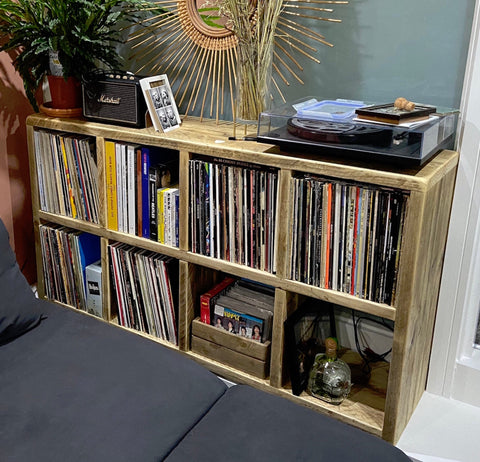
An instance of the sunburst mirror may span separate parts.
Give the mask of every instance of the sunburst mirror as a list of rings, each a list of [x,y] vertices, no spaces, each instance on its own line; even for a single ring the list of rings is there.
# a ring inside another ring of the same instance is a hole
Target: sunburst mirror
[[[143,26],[130,34],[129,39],[132,60],[137,63],[135,71],[139,74],[167,74],[172,85],[177,104],[186,115],[195,113],[201,116],[218,120],[223,118],[225,106],[234,104],[234,88],[238,40],[236,34],[229,28],[228,21],[222,9],[223,0],[161,0],[156,2],[163,12],[144,20]],[[272,89],[285,103],[284,90],[293,83],[303,84],[301,73],[303,69],[298,59],[300,54],[316,63],[321,63],[315,54],[319,45],[333,46],[325,37],[312,28],[302,24],[314,21],[341,22],[338,18],[331,17],[334,5],[346,5],[349,1],[307,0],[283,0],[282,8],[275,31],[274,53],[272,67]],[[255,21],[258,2],[268,0],[238,0],[250,2],[251,22]]]

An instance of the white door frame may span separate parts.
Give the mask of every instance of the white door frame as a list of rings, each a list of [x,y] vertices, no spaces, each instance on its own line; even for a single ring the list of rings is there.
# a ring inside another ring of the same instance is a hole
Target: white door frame
[[[480,18],[480,4],[477,0],[474,15],[462,97],[457,149],[460,153],[460,160],[458,170],[443,271],[427,387],[428,392],[480,406],[480,352],[472,347],[480,304],[480,111],[480,47],[479,40]]]

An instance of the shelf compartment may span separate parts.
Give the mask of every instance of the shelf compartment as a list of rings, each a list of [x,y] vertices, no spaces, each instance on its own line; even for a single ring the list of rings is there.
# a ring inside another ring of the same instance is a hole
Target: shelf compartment
[[[276,231],[278,179],[278,170],[255,164],[238,161],[227,161],[217,158],[195,158],[189,160],[190,195],[190,248],[192,253],[214,257],[271,273],[276,273]]]
[[[191,347],[192,351],[262,379],[268,377],[270,361],[270,351],[271,341],[261,343],[235,335],[212,326],[202,323],[198,318],[192,321],[192,343]]]
[[[358,353],[349,349],[343,349],[338,356],[350,366],[352,373],[352,389],[347,399],[339,405],[330,404],[312,396],[304,391],[298,396],[293,396],[290,383],[287,384],[281,389],[289,394],[291,399],[296,400],[306,406],[335,416],[339,419],[381,436],[382,432],[385,411],[386,395],[390,365],[388,362],[382,361],[371,363],[371,371],[368,377],[362,372],[363,362]]]
[[[33,153],[31,157],[34,161],[37,177],[36,187],[38,191],[39,209],[64,216],[82,220],[93,223],[100,223],[100,212],[98,161],[94,137],[46,130],[36,129],[33,133]]]
[[[205,357],[203,353],[190,351],[185,354],[200,364],[208,368],[213,372],[218,375],[239,384],[247,384],[284,398],[311,409],[333,417],[377,436],[381,437],[384,423],[385,412],[380,408],[385,400],[384,395],[357,387],[358,391],[352,399],[348,398],[339,406],[324,402],[305,393],[298,396],[292,394],[290,385],[286,384],[282,387],[271,386],[270,381],[256,377],[251,374],[237,370],[238,369],[222,363],[218,360]]]
[[[44,284],[40,295],[52,300],[61,302],[68,305],[73,306],[86,312],[88,305],[88,294],[85,276],[86,268],[91,264],[101,260],[101,242],[99,236],[63,226],[46,224],[40,225],[38,230],[43,266]]]
[[[178,261],[160,254],[132,247],[124,243],[114,242],[109,244],[107,249],[110,273],[111,294],[110,298],[116,308],[119,324],[125,327],[131,328],[171,342],[177,346],[178,341]]]
[[[106,139],[100,149],[104,152],[105,164],[105,203],[107,228],[127,234],[146,238],[155,242],[166,243],[173,247],[178,247],[179,215],[178,211],[179,193],[178,187],[179,175],[179,151],[140,143],[128,143],[121,141],[113,141]]]
[[[397,308],[387,305],[367,300],[360,299],[352,295],[329,289],[311,286],[307,284],[289,280],[281,280],[277,286],[288,291],[297,293],[306,296],[319,299],[331,303],[375,315],[392,321],[396,320]]]
[[[289,228],[291,237],[287,251],[288,261],[287,276],[292,280],[353,295],[360,299],[370,300],[383,304],[394,306],[403,232],[403,228],[409,195],[406,191],[381,188],[370,184],[351,181],[342,181],[328,177],[296,172],[290,181],[290,203],[296,205],[290,209]]]
[[[299,396],[292,395],[290,389],[284,387],[279,394],[297,403],[317,411],[334,417],[339,420],[380,437],[382,434],[385,412],[374,406],[370,406],[366,401],[355,401],[351,399],[345,400],[341,405],[337,406],[324,402],[305,393]]]

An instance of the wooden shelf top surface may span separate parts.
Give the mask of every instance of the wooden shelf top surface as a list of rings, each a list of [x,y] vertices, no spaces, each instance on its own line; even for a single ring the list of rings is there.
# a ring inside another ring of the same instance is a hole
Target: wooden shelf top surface
[[[157,145],[172,149],[185,150],[195,154],[214,156],[266,165],[294,171],[303,171],[343,179],[354,179],[358,181],[415,191],[424,191],[433,185],[447,172],[456,167],[458,160],[458,153],[446,150],[438,154],[423,167],[408,169],[386,164],[370,163],[344,159],[334,159],[320,156],[314,153],[299,153],[283,152],[276,146],[252,141],[230,140],[234,133],[234,124],[230,122],[205,119],[201,120],[194,117],[184,118],[180,128],[166,133],[156,132],[153,127],[138,129],[105,124],[89,121],[84,119],[54,118],[41,114],[33,114],[27,118],[27,125],[55,130],[65,131],[146,145]]]

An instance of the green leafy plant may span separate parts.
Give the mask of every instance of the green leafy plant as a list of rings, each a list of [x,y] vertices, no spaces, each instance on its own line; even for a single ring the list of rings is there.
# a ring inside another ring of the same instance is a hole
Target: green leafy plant
[[[108,68],[119,68],[120,59],[116,52],[116,46],[123,41],[121,27],[139,21],[141,10],[156,9],[154,4],[144,0],[0,0],[0,51],[16,52],[13,63],[23,80],[27,96],[34,109],[38,110],[35,93],[45,75],[49,73],[50,50],[58,52],[58,58],[63,68],[63,75],[65,79],[72,76],[80,79],[85,74],[96,68],[98,63],[102,63]]]

